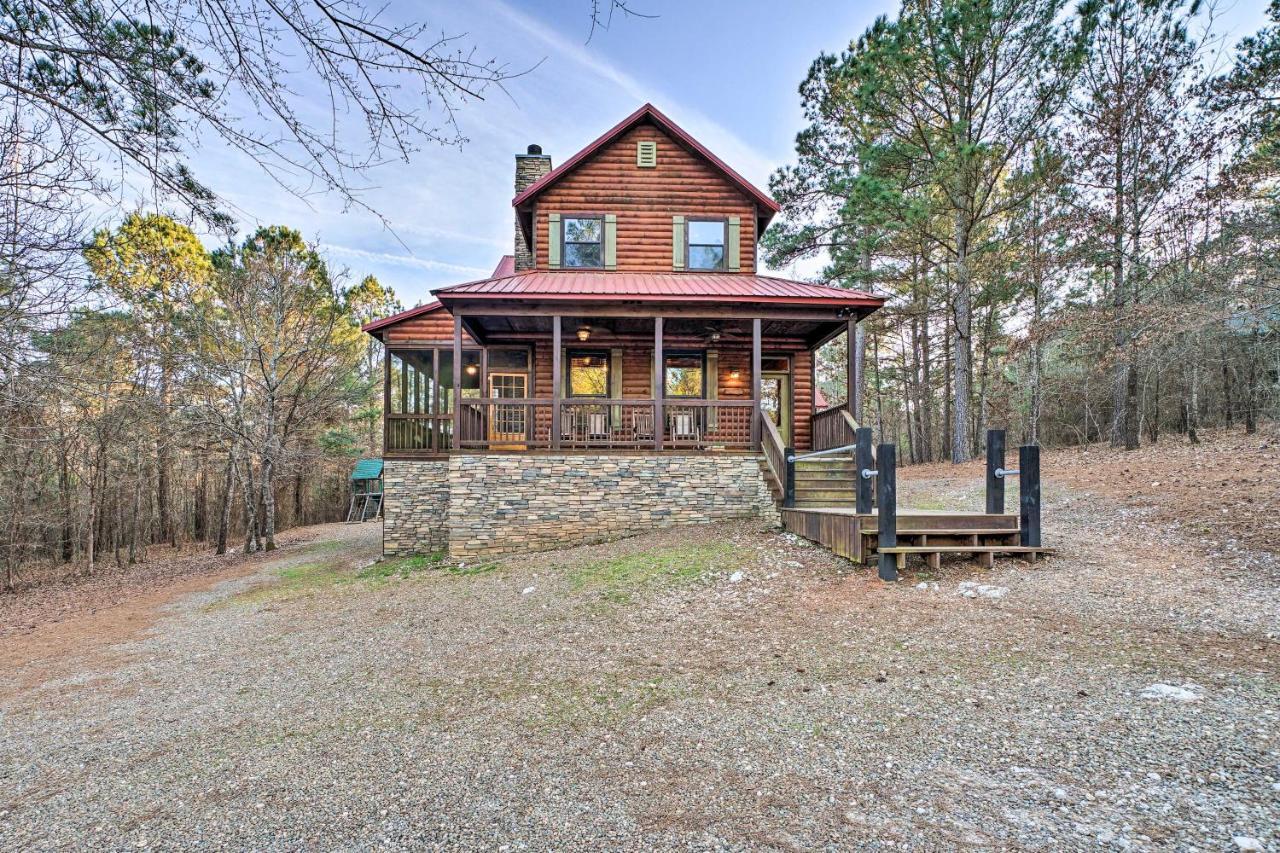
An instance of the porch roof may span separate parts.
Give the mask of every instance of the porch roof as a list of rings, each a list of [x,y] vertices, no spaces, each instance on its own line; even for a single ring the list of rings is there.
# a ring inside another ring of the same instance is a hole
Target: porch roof
[[[529,271],[449,286],[436,292],[437,298],[446,305],[456,298],[536,298],[541,301],[562,299],[583,302],[628,300],[673,303],[723,302],[860,308],[874,310],[882,305],[886,299],[867,292],[766,276],[731,273],[635,273],[595,271]]]

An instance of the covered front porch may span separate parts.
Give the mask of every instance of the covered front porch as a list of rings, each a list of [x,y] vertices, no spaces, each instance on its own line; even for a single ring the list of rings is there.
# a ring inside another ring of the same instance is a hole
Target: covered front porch
[[[724,305],[516,304],[452,304],[451,340],[388,340],[385,411],[385,455],[405,458],[479,452],[618,451],[649,453],[751,452],[832,447],[852,440],[848,405],[816,406],[815,350],[834,337],[855,332],[857,312],[789,308],[762,316],[746,308]],[[850,357],[849,376],[856,378],[856,367]]]

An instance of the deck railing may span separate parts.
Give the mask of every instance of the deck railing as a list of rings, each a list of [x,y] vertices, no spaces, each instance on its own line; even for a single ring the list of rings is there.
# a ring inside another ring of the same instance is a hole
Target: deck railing
[[[658,449],[659,439],[655,429],[658,407],[652,399],[574,399],[560,401],[560,449]],[[554,447],[552,432],[552,400],[531,398],[470,398],[461,402],[459,447],[464,450],[528,451]],[[752,447],[751,424],[755,405],[748,400],[671,399],[662,400],[661,448],[676,450],[746,450]],[[439,415],[397,414],[387,415],[386,450],[393,453],[430,454],[453,450],[454,414]]]
[[[816,413],[811,416],[812,449],[815,451],[841,447],[854,443],[857,424],[845,406],[840,405]]]

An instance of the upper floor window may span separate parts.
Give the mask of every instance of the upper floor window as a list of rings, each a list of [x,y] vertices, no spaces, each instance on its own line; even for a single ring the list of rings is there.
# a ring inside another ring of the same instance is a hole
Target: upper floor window
[[[726,222],[722,220],[689,220],[688,224],[687,255],[686,268],[690,270],[722,270],[726,268]]]
[[[604,268],[603,238],[603,217],[564,217],[562,221],[562,268]]]

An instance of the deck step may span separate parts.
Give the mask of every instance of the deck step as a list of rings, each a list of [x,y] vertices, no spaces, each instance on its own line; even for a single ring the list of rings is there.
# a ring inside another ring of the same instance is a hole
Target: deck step
[[[1053,554],[1056,549],[1039,546],[1002,545],[993,546],[897,546],[880,549],[884,553],[918,554],[931,553],[1027,553],[1034,552],[1048,554]]]
[[[944,554],[967,554],[979,557],[981,566],[989,568],[994,565],[994,557],[998,554],[1023,555],[1032,563],[1041,555],[1049,556],[1055,553],[1055,549],[1037,546],[1002,545],[992,546],[896,546],[879,549],[880,553],[895,555],[898,570],[905,568],[907,556],[914,554],[924,556],[929,567],[935,569],[940,568],[940,557]]]

